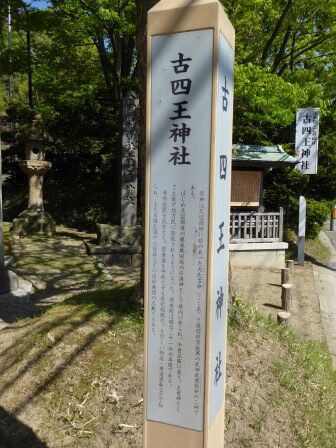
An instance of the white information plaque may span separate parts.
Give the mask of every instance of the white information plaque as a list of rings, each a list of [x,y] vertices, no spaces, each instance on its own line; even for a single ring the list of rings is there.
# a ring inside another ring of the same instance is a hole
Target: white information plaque
[[[215,234],[213,252],[213,264],[214,268],[212,310],[212,337],[211,360],[212,366],[210,420],[210,426],[224,402],[226,347],[228,292],[229,256],[229,245],[231,174],[232,132],[233,102],[233,93],[234,51],[221,32],[220,37],[219,50],[218,96],[217,129],[215,188]]]
[[[316,174],[318,166],[318,149],[319,127],[319,114],[320,112],[318,108],[306,108],[304,109],[299,109],[297,113],[296,122],[296,142],[295,144],[296,154],[298,161],[296,168],[304,174]]]
[[[147,409],[147,419],[199,431],[203,431],[204,409],[205,334],[206,311],[209,185],[211,121],[213,29],[203,30],[156,36],[152,37],[152,83],[150,165],[150,194],[148,278],[149,297],[148,302],[147,370],[148,374]]]

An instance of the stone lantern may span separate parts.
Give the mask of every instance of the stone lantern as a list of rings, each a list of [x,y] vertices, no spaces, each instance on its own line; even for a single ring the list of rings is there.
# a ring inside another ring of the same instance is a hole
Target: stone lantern
[[[36,114],[31,127],[28,132],[24,135],[25,151],[25,160],[19,162],[19,166],[28,176],[28,183],[29,193],[28,208],[19,215],[13,222],[13,230],[14,234],[22,235],[35,234],[42,234],[50,236],[55,232],[55,226],[52,217],[44,210],[43,195],[43,183],[45,174],[52,166],[51,162],[45,161],[45,145],[47,141],[47,137],[43,128],[43,123],[40,116]]]

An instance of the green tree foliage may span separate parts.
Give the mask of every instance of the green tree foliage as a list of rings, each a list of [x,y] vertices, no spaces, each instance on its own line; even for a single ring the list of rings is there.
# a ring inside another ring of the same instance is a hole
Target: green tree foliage
[[[61,172],[78,173],[75,185],[87,191],[86,182],[92,190],[101,190],[96,199],[81,198],[83,219],[85,207],[90,210],[90,223],[95,219],[112,220],[116,210],[109,203],[117,202],[116,180],[118,176],[122,119],[121,101],[130,91],[138,90],[144,107],[146,35],[146,12],[157,0],[51,0],[49,9],[41,11],[27,6],[25,0],[8,0],[12,6],[13,18],[13,48],[11,52],[6,50],[6,2],[0,3],[0,108],[21,125],[27,124],[31,116],[28,104],[27,75],[29,64],[26,41],[27,31],[31,32],[31,51],[34,110],[42,114],[52,139],[48,156],[54,163],[54,190],[60,190]],[[320,107],[322,112],[319,171],[317,176],[304,176],[290,170],[268,175],[266,200],[269,207],[276,208],[303,194],[313,200],[333,200],[336,196],[336,115],[335,110],[336,0],[221,0],[236,30],[237,39],[236,48],[234,130],[234,141],[249,144],[283,144],[294,155],[295,113],[299,107]],[[14,75],[15,99],[9,105],[6,99],[7,80],[10,73]],[[144,164],[144,139],[141,138],[140,162]],[[74,225],[76,220],[69,215],[66,219]],[[70,208],[76,208],[75,193]]]
[[[14,73],[15,99],[6,106],[9,119],[19,124],[19,129],[26,126],[35,112],[41,113],[52,141],[48,147],[48,159],[52,161],[54,166],[52,176],[46,184],[49,211],[54,213],[58,221],[64,221],[71,225],[92,226],[95,220],[112,222],[117,219],[115,206],[117,199],[118,157],[120,129],[120,94],[125,94],[129,88],[133,88],[134,82],[120,75],[117,82],[111,87],[107,84],[100,56],[93,33],[94,25],[89,28],[88,22],[84,23],[85,11],[77,8],[78,18],[70,18],[72,2],[57,2],[62,4],[44,11],[29,9],[32,46],[34,110],[30,111],[28,105],[26,51],[26,23],[20,9],[13,9],[13,48],[11,52],[1,52],[0,73],[4,73],[2,85],[5,93],[8,74]],[[107,56],[110,60],[110,67],[116,62],[113,51],[110,47],[108,37],[103,37]],[[117,26],[115,33],[119,33],[122,25],[126,40],[133,29],[123,23]],[[19,50],[22,52],[20,70],[13,66],[14,55],[18,54]],[[128,73],[134,76],[134,55],[133,64]],[[111,15],[104,18],[106,27],[108,21],[113,19]],[[18,171],[19,180],[25,181]],[[21,148],[20,158],[24,155]],[[91,17],[93,24],[96,19]]]
[[[236,58],[236,78],[234,129],[235,141],[261,144],[272,143],[283,144],[294,156],[295,122],[295,113],[298,108],[307,107],[320,107],[322,119],[320,131],[319,162],[318,175],[307,176],[291,169],[271,171],[266,178],[266,187],[265,200],[267,208],[276,209],[280,206],[286,206],[288,223],[293,226],[297,218],[298,196],[303,193],[308,199],[308,222],[310,235],[314,236],[325,218],[328,207],[324,204],[318,205],[314,200],[321,201],[325,199],[331,201],[336,199],[335,99],[336,15],[336,4],[335,0],[247,0],[223,0],[222,2],[235,26],[237,35]]]

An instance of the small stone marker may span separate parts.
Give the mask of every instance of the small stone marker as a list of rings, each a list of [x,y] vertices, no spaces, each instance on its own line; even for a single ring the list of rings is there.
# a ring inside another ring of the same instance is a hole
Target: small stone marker
[[[288,325],[291,314],[290,313],[285,311],[280,311],[282,312],[278,312],[277,316],[277,320],[279,324],[281,324]]]
[[[123,100],[123,125],[122,148],[122,176],[121,199],[121,226],[135,226],[137,223],[137,202],[138,180],[138,145],[139,123],[139,100],[133,96],[129,96]]]
[[[286,284],[292,283],[291,282],[290,269],[288,268],[282,268],[281,271],[281,285]]]
[[[216,448],[224,446],[224,407],[228,284],[232,129],[233,93],[234,30],[218,0],[162,0],[148,12],[148,52],[147,151],[145,297],[145,404],[144,448]]]
[[[290,311],[292,308],[292,285],[290,284],[282,284],[282,308],[287,311]]]
[[[304,265],[305,257],[305,243],[306,221],[306,201],[304,197],[300,195],[299,212],[299,216],[298,237],[298,262],[300,265]]]

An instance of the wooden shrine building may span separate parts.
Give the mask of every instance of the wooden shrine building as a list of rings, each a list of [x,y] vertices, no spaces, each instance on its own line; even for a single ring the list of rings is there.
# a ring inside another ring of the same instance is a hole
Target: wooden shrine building
[[[264,266],[283,267],[285,260],[285,251],[289,245],[283,242],[283,209],[275,211],[265,211],[262,198],[264,174],[275,167],[295,166],[297,160],[285,152],[281,146],[233,145],[232,171],[231,202],[230,241],[231,261],[233,265],[242,266]]]

